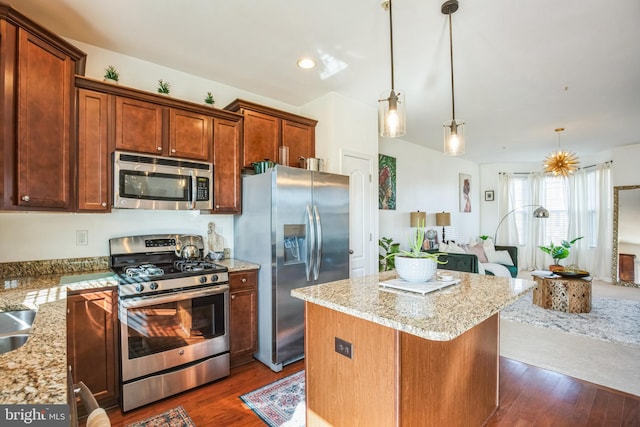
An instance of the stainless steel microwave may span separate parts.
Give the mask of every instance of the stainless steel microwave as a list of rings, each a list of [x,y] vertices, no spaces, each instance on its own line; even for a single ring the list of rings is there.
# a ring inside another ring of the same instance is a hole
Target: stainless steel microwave
[[[182,159],[115,151],[113,158],[113,208],[120,208],[168,210],[211,210],[213,206],[213,167],[211,163]]]

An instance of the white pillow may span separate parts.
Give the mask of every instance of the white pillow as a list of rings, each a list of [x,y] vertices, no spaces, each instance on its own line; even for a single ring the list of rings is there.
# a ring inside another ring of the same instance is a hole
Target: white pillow
[[[448,248],[448,244],[443,242],[440,242],[438,246],[438,251],[443,252],[447,252]]]
[[[492,261],[491,260],[493,255],[496,251],[495,252],[495,247],[492,238],[488,238],[483,241],[482,245],[489,262],[494,262]]]
[[[513,261],[508,251],[494,251],[492,254],[486,253],[488,259],[490,263],[493,263],[506,265],[513,266]]]
[[[465,254],[466,252],[463,248],[455,244],[450,244],[449,243],[447,252],[452,253],[454,253]]]

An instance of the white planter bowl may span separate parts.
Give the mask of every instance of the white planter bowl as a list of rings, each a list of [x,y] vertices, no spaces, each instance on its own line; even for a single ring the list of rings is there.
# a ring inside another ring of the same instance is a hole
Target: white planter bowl
[[[411,282],[427,282],[433,277],[436,271],[437,265],[436,261],[434,259],[426,258],[415,258],[399,256],[395,256],[395,267],[399,277],[404,280]]]

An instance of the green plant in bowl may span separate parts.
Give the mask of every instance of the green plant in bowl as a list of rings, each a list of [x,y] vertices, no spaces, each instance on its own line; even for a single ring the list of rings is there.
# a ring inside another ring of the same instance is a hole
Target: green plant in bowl
[[[560,245],[555,246],[553,242],[546,246],[538,246],[544,253],[549,254],[552,258],[555,265],[559,265],[560,260],[568,257],[570,253],[569,248],[577,241],[583,238],[585,236],[581,236],[570,241],[562,240]]]
[[[104,79],[107,80],[111,80],[117,82],[119,81],[119,73],[114,66],[110,65],[105,69]]]
[[[167,94],[167,96],[170,92],[170,83],[161,79],[159,80],[158,81],[158,85],[157,92],[163,94]]]

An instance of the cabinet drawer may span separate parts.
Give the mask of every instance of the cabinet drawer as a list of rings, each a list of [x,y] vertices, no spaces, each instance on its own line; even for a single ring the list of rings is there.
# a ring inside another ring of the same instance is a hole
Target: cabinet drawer
[[[257,286],[257,270],[252,270],[250,271],[236,272],[230,273],[229,278],[230,290],[232,291],[239,288],[252,287]]]

